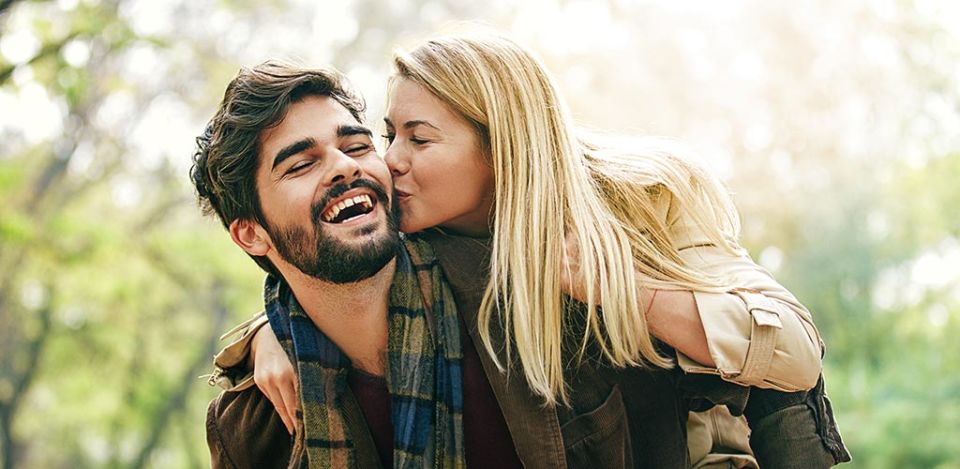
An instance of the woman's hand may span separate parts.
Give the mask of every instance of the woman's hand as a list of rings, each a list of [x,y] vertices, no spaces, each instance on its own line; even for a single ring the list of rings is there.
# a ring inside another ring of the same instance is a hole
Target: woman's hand
[[[693,293],[687,290],[655,290],[646,286],[653,282],[651,278],[639,272],[635,272],[635,279],[640,302],[641,312],[645,317],[649,333],[704,366],[713,368],[717,366],[709,351],[706,336]],[[561,288],[567,294],[578,301],[586,302],[587,294],[586,282],[580,261],[579,248],[574,237],[568,232],[565,236],[564,251],[560,275]],[[594,303],[601,306],[599,284],[594,290]]]
[[[579,248],[576,237],[568,231],[565,235],[563,255],[561,262],[560,282],[561,290],[572,298],[586,304],[587,296],[587,281],[581,263]],[[644,287],[650,279],[639,272],[635,272],[636,282],[642,300],[649,297],[653,292]],[[594,300],[595,305],[601,306],[600,279],[595,275]]]
[[[289,433],[293,433],[296,420],[296,412],[299,407],[299,399],[297,389],[297,379],[292,365],[287,355],[276,338],[271,328],[268,326],[259,328],[251,344],[251,363],[254,373],[254,382],[274,406]]]
[[[584,303],[586,303],[587,294],[586,283],[580,262],[579,247],[575,236],[568,232],[565,235],[563,256],[561,261],[560,282],[561,290],[572,298]],[[599,296],[599,290],[595,288],[595,293]],[[599,303],[599,298],[596,298],[594,302]]]

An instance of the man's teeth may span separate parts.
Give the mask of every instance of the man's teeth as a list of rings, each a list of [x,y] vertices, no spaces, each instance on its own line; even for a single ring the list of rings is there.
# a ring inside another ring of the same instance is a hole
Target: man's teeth
[[[324,222],[331,222],[339,215],[341,211],[348,207],[358,204],[363,204],[363,208],[367,209],[372,208],[373,204],[372,200],[368,194],[362,194],[339,202],[326,211],[323,215]]]

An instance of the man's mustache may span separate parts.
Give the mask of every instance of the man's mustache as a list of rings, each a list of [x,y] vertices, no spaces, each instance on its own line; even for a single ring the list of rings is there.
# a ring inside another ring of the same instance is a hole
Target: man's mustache
[[[367,188],[374,192],[378,202],[389,208],[388,203],[389,202],[387,193],[383,186],[372,180],[368,179],[358,179],[350,184],[339,184],[329,189],[325,195],[311,207],[311,214],[315,223],[319,223],[321,219],[321,215],[325,207],[333,200],[350,190],[358,188]]]

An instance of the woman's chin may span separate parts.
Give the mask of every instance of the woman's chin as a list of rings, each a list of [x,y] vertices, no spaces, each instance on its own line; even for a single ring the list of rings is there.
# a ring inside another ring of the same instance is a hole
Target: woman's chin
[[[416,233],[425,229],[430,228],[430,226],[427,226],[422,223],[418,223],[414,220],[409,220],[401,217],[400,224],[400,231],[405,234],[411,234]]]

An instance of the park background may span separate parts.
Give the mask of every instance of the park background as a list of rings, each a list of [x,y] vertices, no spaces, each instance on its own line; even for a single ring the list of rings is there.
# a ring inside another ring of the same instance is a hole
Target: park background
[[[202,467],[209,465],[204,435],[205,405],[217,392],[197,377],[208,372],[220,332],[259,310],[262,275],[213,219],[201,217],[187,175],[194,143],[237,69],[273,57],[337,66],[368,98],[370,120],[380,122],[391,50],[461,20],[479,20],[506,31],[536,50],[556,77],[579,121],[587,127],[625,134],[665,135],[685,141],[730,186],[744,221],[744,245],[810,308],[827,344],[824,373],[855,468],[960,468],[960,141],[960,2],[919,0],[699,1],[452,0],[448,1],[172,0],[0,0],[0,452],[3,468]]]

